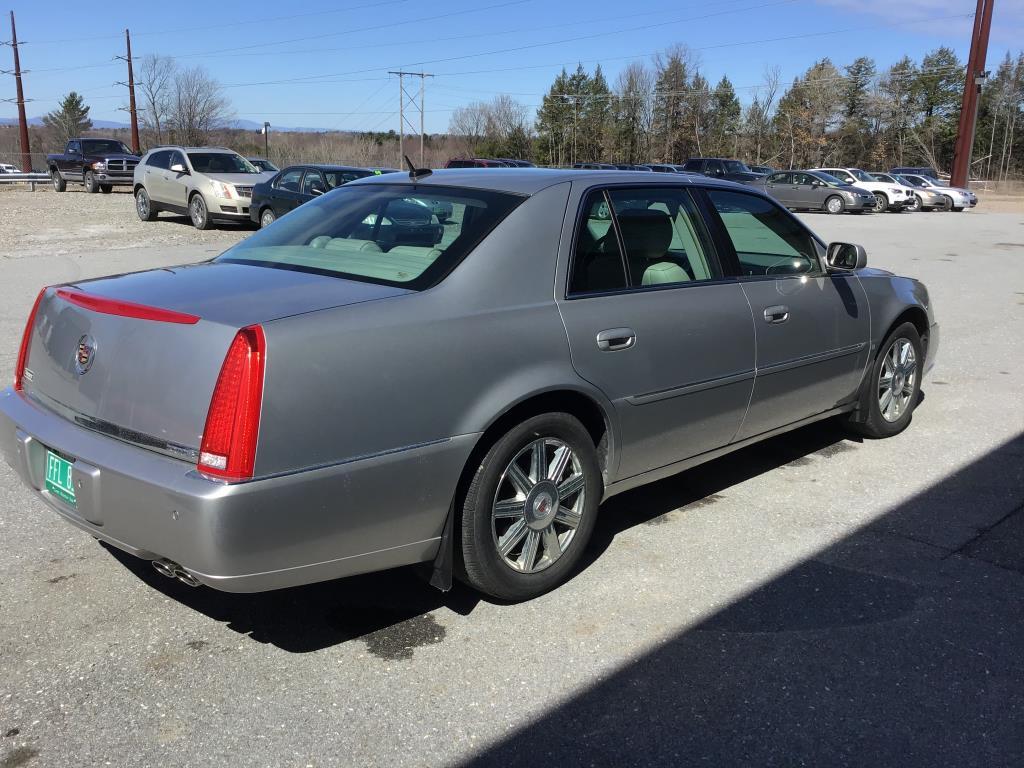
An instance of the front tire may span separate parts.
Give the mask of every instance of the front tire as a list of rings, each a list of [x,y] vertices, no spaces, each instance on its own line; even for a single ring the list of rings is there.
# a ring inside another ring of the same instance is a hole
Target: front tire
[[[950,212],[953,208],[953,201],[951,197],[943,194],[943,206],[941,210],[945,212]]]
[[[922,199],[914,193],[913,198],[911,205],[907,206],[906,210],[914,212],[920,212],[922,209]]]
[[[141,186],[135,193],[136,210],[140,220],[147,222],[155,220],[156,216],[156,212],[153,208],[152,203],[145,188]]]
[[[100,187],[100,191],[104,194],[109,194],[112,192],[113,186],[109,184],[101,184]]]
[[[882,193],[874,193],[875,203],[874,211],[877,213],[883,213],[888,209],[889,203],[887,196]]]
[[[51,172],[51,179],[54,191],[60,193],[66,191],[66,182],[60,174],[59,170],[53,169]]]
[[[841,197],[834,194],[825,200],[824,207],[827,213],[834,215],[842,213],[845,209],[845,203]]]
[[[199,230],[207,230],[211,228],[212,224],[206,204],[202,194],[197,192],[193,194],[189,201],[189,215],[194,227]]]
[[[463,501],[456,508],[461,518],[461,545],[465,579],[473,588],[498,599],[517,601],[532,599],[562,584],[576,570],[594,528],[602,491],[601,473],[594,444],[589,433],[577,419],[563,412],[538,415],[509,430],[490,448],[477,469]]]
[[[95,174],[91,171],[86,171],[83,182],[86,190],[89,193],[95,193],[99,191],[99,185],[95,177]]]
[[[855,431],[867,437],[879,439],[896,435],[908,426],[920,395],[921,374],[923,370],[923,346],[917,328],[907,321],[896,328],[886,337],[863,385],[857,420],[852,420],[848,423]]]

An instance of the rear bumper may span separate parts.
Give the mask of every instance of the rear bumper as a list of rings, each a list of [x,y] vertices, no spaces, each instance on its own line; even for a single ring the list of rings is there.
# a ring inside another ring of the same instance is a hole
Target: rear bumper
[[[189,463],[148,451],[70,423],[9,388],[0,393],[0,448],[7,462],[40,499],[69,522],[117,548],[143,559],[173,559],[205,585],[231,592],[264,591],[396,567],[431,559],[436,553],[451,498],[476,436],[468,435],[344,463],[230,485],[204,478]],[[45,462],[48,447],[74,460],[73,479],[78,506],[73,508],[45,489]]]

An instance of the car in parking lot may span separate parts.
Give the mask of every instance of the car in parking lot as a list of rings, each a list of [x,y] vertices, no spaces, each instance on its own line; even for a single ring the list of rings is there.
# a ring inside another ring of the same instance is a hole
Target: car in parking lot
[[[906,193],[913,196],[913,203],[908,206],[908,210],[925,211],[940,210],[946,208],[946,200],[941,194],[934,190],[912,184],[901,176],[897,174],[877,172],[871,172],[871,176],[882,183],[899,185],[904,188]]]
[[[864,248],[844,242],[827,245],[781,205],[753,188],[692,176],[612,171],[513,169],[367,177],[318,197],[208,262],[49,286],[35,299],[18,352],[14,385],[0,393],[0,450],[39,499],[71,524],[185,582],[240,592],[272,589],[416,563],[433,563],[433,583],[446,588],[454,570],[476,589],[505,600],[527,599],[559,585],[579,567],[602,500],[808,423],[836,416],[870,437],[888,437],[906,428],[940,341],[934,308],[921,282],[866,267]],[[442,240],[422,239],[430,199],[448,201],[455,214]]]
[[[777,170],[769,166],[759,165],[750,165],[749,168],[751,172],[759,174],[768,175],[773,173]]]
[[[967,208],[974,208],[978,202],[976,194],[971,190],[949,186],[931,177],[918,174],[907,173],[900,176],[909,184],[918,188],[931,191],[941,196],[944,201],[944,210],[959,212]]]
[[[217,147],[163,147],[155,148],[146,153],[135,168],[133,186],[137,214],[142,221],[154,221],[161,210],[186,215],[197,229],[208,229],[217,221],[249,221],[253,186],[273,175],[262,172],[233,150]]]
[[[852,167],[848,168],[827,167],[825,168],[814,168],[810,170],[827,173],[845,183],[862,188],[872,193],[876,199],[875,211],[880,213],[888,211],[900,212],[914,205],[916,201],[911,193],[902,185],[888,184],[880,182],[864,170]]]
[[[19,174],[23,172],[12,164],[0,163],[0,174]]]
[[[743,162],[735,159],[723,158],[689,158],[680,169],[685,172],[698,173],[714,178],[733,181],[746,184],[762,182],[764,178],[763,174],[755,173]]]
[[[796,210],[823,210],[832,214],[837,214],[847,211],[858,213],[875,210],[876,198],[872,193],[859,187],[850,185],[826,173],[818,171],[780,171],[767,176],[759,186],[770,195],[788,208]]]
[[[356,179],[374,175],[371,169],[345,166],[310,164],[290,166],[280,171],[269,179],[254,186],[249,211],[250,219],[262,227],[269,226],[278,218],[301,205],[330,190]]]
[[[268,160],[261,158],[247,158],[249,162],[262,172],[276,172],[280,170],[275,164]]]
[[[448,169],[471,168],[484,168],[509,167],[507,163],[497,160],[482,158],[455,158],[448,160],[444,168]]]

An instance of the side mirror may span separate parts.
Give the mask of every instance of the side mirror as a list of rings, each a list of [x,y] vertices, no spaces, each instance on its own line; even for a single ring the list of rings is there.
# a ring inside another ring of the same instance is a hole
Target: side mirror
[[[187,169],[182,163],[176,163],[170,166],[170,171],[180,174],[188,175],[190,173]]]
[[[854,270],[864,268],[867,264],[867,258],[866,251],[862,245],[842,242],[833,242],[828,245],[826,255],[826,263],[831,268],[841,270]]]

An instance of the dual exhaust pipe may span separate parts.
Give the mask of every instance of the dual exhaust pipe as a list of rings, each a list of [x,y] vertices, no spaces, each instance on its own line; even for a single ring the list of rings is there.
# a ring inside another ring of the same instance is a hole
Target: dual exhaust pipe
[[[198,587],[201,583],[196,577],[185,569],[179,564],[173,561],[163,558],[151,561],[152,566],[157,572],[166,577],[175,579],[191,587]]]

